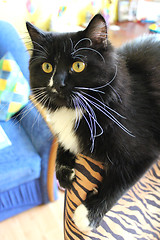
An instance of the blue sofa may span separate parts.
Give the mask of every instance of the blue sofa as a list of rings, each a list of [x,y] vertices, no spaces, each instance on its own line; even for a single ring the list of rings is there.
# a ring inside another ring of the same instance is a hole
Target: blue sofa
[[[12,144],[0,150],[0,221],[10,217],[35,206],[49,202],[49,199],[47,189],[47,182],[48,164],[51,148],[53,141],[53,136],[45,122],[37,110],[32,104],[30,100],[26,107],[8,121],[0,121],[0,125]],[[25,46],[13,26],[9,23],[4,21],[0,21],[0,59],[4,56],[6,52],[10,52],[13,56],[20,68],[25,78],[29,81],[29,73],[28,69],[29,55]],[[55,180],[53,183],[54,193],[53,199],[57,199],[57,185]]]

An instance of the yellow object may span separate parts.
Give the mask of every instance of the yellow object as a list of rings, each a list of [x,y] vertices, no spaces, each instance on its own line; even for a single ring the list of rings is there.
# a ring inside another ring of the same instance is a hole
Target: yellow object
[[[24,85],[19,82],[17,82],[14,88],[13,92],[19,94],[21,94],[22,95],[24,91],[25,93],[26,89],[24,87]]]
[[[107,1],[108,3],[107,7],[109,11],[109,21],[110,23],[114,23],[118,21],[118,0],[114,0],[110,1],[109,0]]]
[[[3,65],[2,70],[5,71],[11,72],[14,67],[15,63],[15,61],[13,61],[9,59],[10,60],[5,60],[3,61]]]
[[[73,63],[72,67],[73,71],[78,73],[82,72],[85,68],[85,63],[80,61],[77,61]]]
[[[21,109],[22,105],[21,103],[13,102],[12,101],[9,105],[8,111],[9,113],[13,113],[19,111]]]
[[[49,63],[45,62],[42,64],[42,68],[45,73],[51,73],[53,69],[52,65]]]
[[[7,82],[8,81],[4,79],[0,79],[0,91],[2,91],[6,89]]]
[[[156,24],[152,24],[151,26],[150,24],[150,29],[152,30],[156,30],[157,26]]]

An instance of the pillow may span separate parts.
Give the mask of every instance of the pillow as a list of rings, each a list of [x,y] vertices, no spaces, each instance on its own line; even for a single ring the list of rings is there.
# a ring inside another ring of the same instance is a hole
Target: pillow
[[[14,59],[11,53],[7,52],[0,60],[0,120],[4,120],[5,121],[9,120],[12,116],[26,105],[28,101],[29,93],[29,85],[27,81],[23,75],[18,65]]]

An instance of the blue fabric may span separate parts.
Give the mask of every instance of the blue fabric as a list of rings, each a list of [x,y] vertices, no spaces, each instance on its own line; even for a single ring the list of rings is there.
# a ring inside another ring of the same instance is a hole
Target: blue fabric
[[[20,123],[25,130],[32,142],[36,150],[41,157],[45,154],[46,149],[48,149],[50,150],[51,145],[53,141],[53,136],[49,129],[44,120],[41,116],[40,114],[31,102],[29,102],[26,106],[20,113],[17,117],[18,120],[19,118]]]
[[[29,54],[26,50],[26,48],[17,32],[11,24],[5,21],[0,21],[0,58],[2,58],[7,52],[11,52],[11,53],[19,66],[24,76],[28,81],[29,79],[29,72],[28,68],[29,58]]]
[[[21,109],[28,103],[28,99],[30,91],[29,88],[29,84],[28,82],[23,75],[18,64],[16,62],[14,58],[10,52],[7,52],[0,60],[0,120],[8,120],[17,112]],[[7,78],[3,78],[6,72],[11,73],[7,75]],[[6,107],[3,106],[8,106]]]
[[[20,124],[18,124],[18,120],[14,119],[11,119],[7,124],[4,122],[0,122],[0,124],[7,135],[12,144],[12,145],[0,150],[0,192],[2,192],[26,182],[30,181],[36,178],[40,177],[41,171],[41,159],[24,130]]]
[[[47,203],[49,200],[47,190],[47,177],[48,163],[51,145],[52,145],[53,137],[47,125],[39,113],[33,106],[31,102],[29,101],[28,105],[17,114],[14,116],[18,120],[12,119],[7,122],[0,122],[9,138],[12,143],[12,146],[7,146],[2,152],[0,149],[0,187],[3,192],[0,191],[0,221],[5,219],[25,210],[42,203]],[[18,34],[11,24],[0,20],[0,59],[7,51],[11,52],[26,79],[29,80],[29,71],[28,69],[29,55],[23,43]],[[57,193],[58,189],[56,181],[54,179],[54,199],[57,199]]]
[[[15,213],[18,213],[42,203],[42,196],[39,181],[37,178],[36,180],[35,180],[11,189],[8,191],[1,193],[0,194],[0,221],[1,221],[11,216],[15,215]]]

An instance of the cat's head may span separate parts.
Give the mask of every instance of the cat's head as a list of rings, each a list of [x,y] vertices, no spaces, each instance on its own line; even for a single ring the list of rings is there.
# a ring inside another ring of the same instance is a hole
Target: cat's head
[[[98,13],[90,22],[88,26],[85,30],[74,33],[63,33],[45,32],[40,30],[31,24],[27,22],[27,28],[33,44],[33,53],[30,60],[30,83],[35,99],[47,108],[51,110],[54,110],[60,107],[74,108],[79,106],[85,104],[85,98],[82,99],[82,91],[95,97],[95,93],[100,92],[100,87],[111,81],[115,73],[115,69],[113,51],[107,37],[107,26],[103,17]]]

